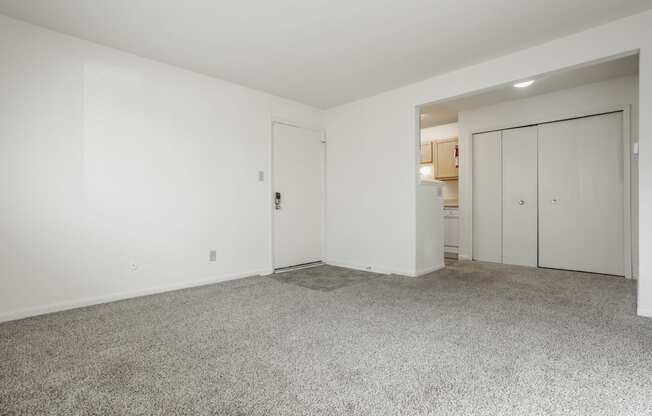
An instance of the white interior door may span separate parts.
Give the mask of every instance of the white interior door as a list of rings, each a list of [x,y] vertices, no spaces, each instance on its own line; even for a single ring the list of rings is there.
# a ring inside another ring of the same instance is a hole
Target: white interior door
[[[502,263],[537,267],[537,198],[537,137],[538,131],[537,126],[506,130],[502,132],[502,214],[503,218],[502,249]]]
[[[273,123],[273,185],[274,197],[281,196],[275,205],[273,220],[273,256],[275,269],[320,261],[322,256],[323,166],[324,147],[321,133],[315,131],[277,123]]]
[[[500,144],[501,132],[478,133],[473,135],[472,168],[472,206],[473,260],[502,263],[501,186],[501,155]]]
[[[624,181],[622,129],[622,112],[539,125],[539,266],[544,267],[566,269],[618,275],[624,275],[624,242],[623,203]]]

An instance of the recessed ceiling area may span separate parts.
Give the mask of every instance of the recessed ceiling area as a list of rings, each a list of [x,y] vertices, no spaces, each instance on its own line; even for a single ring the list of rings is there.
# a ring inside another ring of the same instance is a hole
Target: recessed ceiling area
[[[422,107],[421,112],[421,128],[426,128],[456,122],[459,112],[500,103],[506,101],[521,99],[576,87],[587,84],[604,81],[615,78],[638,74],[639,62],[639,56],[638,54],[590,65],[584,66],[539,77],[533,77],[534,83],[525,88],[515,88],[512,84],[501,86],[491,90],[475,94],[449,100],[443,103],[434,104]]]
[[[420,128],[426,128],[433,127],[458,122],[458,111],[443,104],[438,105],[434,105],[422,108],[420,115]]]
[[[483,0],[446,0],[434,1],[412,0],[303,0],[244,1],[204,0],[120,0],[100,1],[78,0],[0,0],[0,13],[101,44],[292,99],[321,108],[329,108],[548,41],[648,9],[652,6],[650,0],[549,0],[545,1]]]

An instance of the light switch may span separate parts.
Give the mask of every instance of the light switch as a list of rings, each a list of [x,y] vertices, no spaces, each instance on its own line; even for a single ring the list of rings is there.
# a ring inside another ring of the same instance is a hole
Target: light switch
[[[264,171],[258,171],[258,180],[259,182],[263,182],[264,180]]]

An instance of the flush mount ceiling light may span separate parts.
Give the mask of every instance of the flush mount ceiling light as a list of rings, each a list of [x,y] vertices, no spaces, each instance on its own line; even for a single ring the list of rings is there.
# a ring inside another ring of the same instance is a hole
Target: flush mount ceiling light
[[[526,80],[528,81],[519,82],[514,84],[513,86],[517,88],[524,88],[528,87],[534,83],[536,81],[532,80]]]

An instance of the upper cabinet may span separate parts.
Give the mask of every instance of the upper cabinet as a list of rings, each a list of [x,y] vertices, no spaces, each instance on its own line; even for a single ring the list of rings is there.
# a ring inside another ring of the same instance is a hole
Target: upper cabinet
[[[435,178],[439,180],[457,180],[459,176],[458,157],[458,139],[456,138],[449,139],[435,142],[434,143],[435,148],[431,150],[435,156]]]
[[[421,144],[421,161],[420,163],[424,164],[429,163],[433,163],[433,147],[431,142],[427,143]]]

